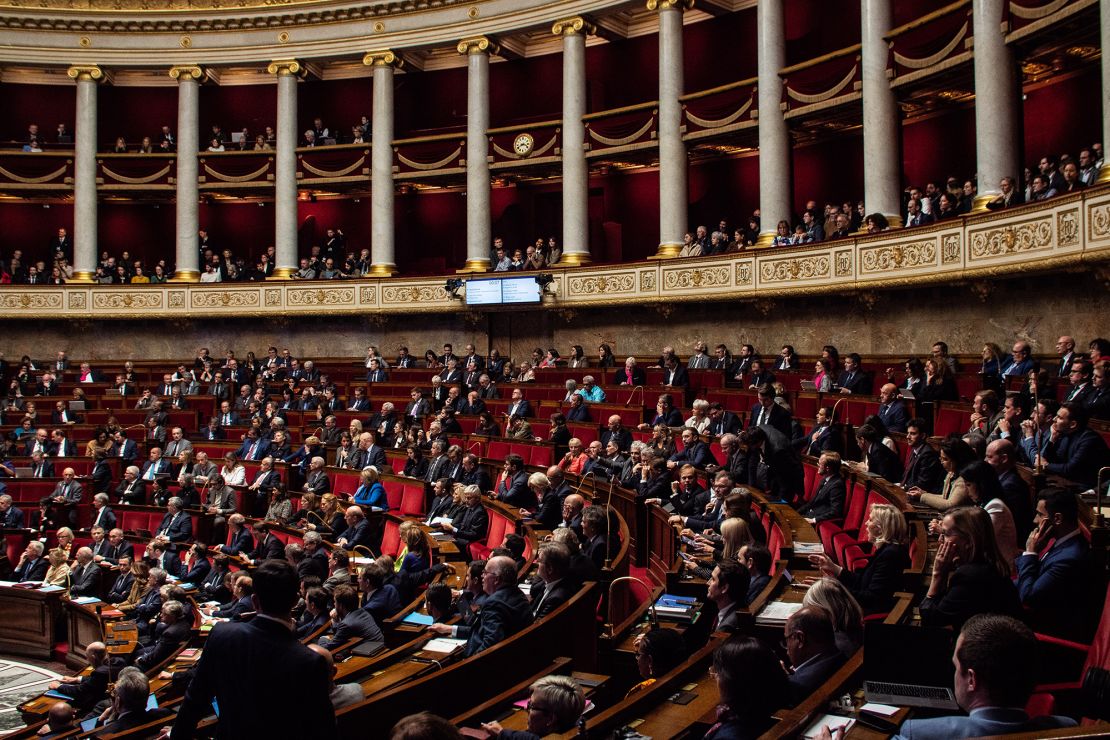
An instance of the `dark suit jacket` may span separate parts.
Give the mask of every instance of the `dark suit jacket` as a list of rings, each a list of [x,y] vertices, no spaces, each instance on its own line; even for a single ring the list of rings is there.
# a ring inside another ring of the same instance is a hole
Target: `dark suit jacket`
[[[767,491],[788,502],[792,502],[804,493],[804,473],[800,459],[791,444],[789,437],[772,426],[764,426],[768,438],[763,446],[762,455],[753,453],[749,455],[748,482],[754,485],[765,485]],[[763,462],[768,466],[765,482],[759,480],[760,467]]]
[[[590,420],[589,410],[587,404],[583,403],[577,407],[570,407],[565,411],[565,415],[568,422],[580,423],[589,422]]]
[[[145,671],[157,665],[167,658],[184,642],[188,639],[191,629],[191,624],[183,619],[167,627],[160,624],[157,632],[158,636],[152,644],[140,651],[135,660],[136,666]]]
[[[792,415],[785,408],[774,402],[769,411],[769,420],[764,420],[763,424],[773,427],[787,437],[791,437],[791,425]],[[748,428],[750,429],[755,427],[760,418],[760,413],[763,408],[761,404],[757,403],[750,409]]]
[[[192,524],[190,515],[183,512],[178,513],[176,517],[168,511],[163,517],[156,534],[165,534],[171,543],[186,542],[192,538]]]
[[[194,560],[190,569],[181,576],[181,580],[187,583],[191,583],[198,586],[205,580],[211,571],[211,562],[206,558]]]
[[[881,404],[878,415],[889,431],[905,432],[908,424],[909,418],[908,412],[902,400],[896,398],[889,404]]]
[[[836,384],[840,389],[848,389],[854,395],[871,395],[872,391],[872,382],[870,374],[861,370],[857,370],[851,373],[842,372],[837,379]]]
[[[107,598],[108,603],[119,603],[125,601],[129,595],[135,577],[129,571],[119,576],[114,583],[111,591]]]
[[[504,480],[499,484],[496,492],[497,500],[512,506],[531,510],[536,507],[536,500],[535,495],[527,485],[528,473],[523,470]]]
[[[792,703],[797,704],[810,696],[825,680],[839,669],[844,664],[846,657],[834,647],[827,652],[812,658],[800,667],[796,667],[795,672],[788,677]]]
[[[1035,624],[1056,634],[1073,636],[1085,626],[1091,616],[1082,614],[1084,605],[1079,597],[1090,590],[1090,547],[1081,533],[1061,543],[1052,545],[1042,557],[1023,554],[1016,559],[1018,593],[1023,605],[1032,612]]]
[[[829,476],[820,486],[810,501],[799,508],[798,513],[805,517],[814,518],[819,522],[829,519],[838,519],[844,517],[844,506],[846,498],[846,485],[843,476]]]
[[[236,453],[238,458],[242,460],[262,460],[268,453],[270,445],[269,439],[261,438],[257,440],[248,439],[243,441],[242,445]],[[257,441],[257,447],[253,456],[248,455],[251,448]]]
[[[281,541],[274,534],[270,534],[263,540],[257,541],[254,550],[250,553],[251,560],[258,561],[269,559],[284,559],[284,547]]]
[[[718,437],[728,433],[738,433],[740,429],[740,420],[733,412],[724,411],[718,419],[709,423],[708,432],[711,436]]]
[[[231,555],[253,550],[254,544],[253,537],[245,527],[235,534],[228,545],[222,545],[220,549],[223,553]]]
[[[0,517],[0,528],[7,529],[18,529],[24,527],[24,512],[13,505]]]
[[[678,387],[685,387],[689,386],[689,379],[687,369],[681,365],[677,365],[673,371],[664,369],[663,374],[663,385]]]
[[[91,561],[86,566],[76,565],[71,572],[71,579],[70,596],[100,596],[100,588],[101,568]]]
[[[1075,432],[1059,437],[1053,442],[1049,442],[1044,456],[1047,462],[1046,473],[1050,475],[1057,475],[1090,487],[1095,486],[1098,469],[1106,465],[1109,457],[1107,445],[1097,433],[1087,427]]]
[[[558,581],[551,588],[542,580],[537,580],[530,589],[531,605],[531,613],[534,620],[540,619],[550,613],[573,597],[578,589],[578,584],[568,577],[564,577]]]
[[[97,667],[92,673],[82,677],[77,683],[62,683],[55,691],[71,697],[71,705],[80,710],[90,709],[98,701],[105,698],[110,678],[111,669],[107,663]]]
[[[501,588],[487,598],[481,606],[476,619],[471,626],[458,626],[457,635],[458,639],[467,639],[465,653],[468,657],[477,654],[525,628],[533,621],[529,603],[516,585]]]
[[[902,587],[903,571],[911,565],[908,549],[905,545],[887,544],[878,549],[864,569],[855,571],[843,570],[838,578],[851,591],[866,613],[877,613],[888,609],[892,601],[894,593]]]
[[[489,519],[484,507],[480,505],[473,507],[464,507],[451,522],[456,529],[454,537],[463,553],[471,543],[484,539],[488,533]]]
[[[993,567],[984,563],[971,563],[958,566],[949,578],[946,591],[937,598],[933,599],[927,597],[920,603],[920,613],[923,624],[927,626],[951,626],[958,632],[969,617],[982,613],[1003,614],[1021,619],[1021,606],[1015,586],[1012,580],[999,574]]]
[[[23,567],[16,569],[13,580],[17,582],[24,581],[43,581],[49,567],[49,563],[45,557],[41,557],[36,560],[26,562]]]
[[[355,527],[347,529],[341,536],[347,540],[344,549],[351,550],[359,546],[375,550],[378,544],[375,540],[374,533],[369,522],[365,519],[361,519]]]
[[[331,739],[336,737],[334,711],[329,699],[330,673],[324,658],[315,654],[299,643],[293,631],[271,619],[257,617],[249,622],[217,624],[210,634],[173,730],[175,740],[187,740],[194,737],[197,722],[211,712],[211,699],[217,698],[220,709],[220,719],[216,729],[217,738],[229,740],[248,737],[307,737]],[[290,711],[257,711],[261,707],[286,707]]]
[[[373,616],[365,609],[359,608],[350,612],[333,625],[333,635],[329,638],[323,638],[318,642],[324,648],[333,649],[356,637],[362,638],[362,640],[379,641],[384,639],[381,631]]]
[[[245,596],[224,605],[214,611],[211,615],[219,618],[232,619],[237,618],[243,614],[255,610],[250,596]]]
[[[171,715],[173,710],[161,707],[154,709],[145,709],[141,712],[133,712],[127,713],[115,720],[104,725],[100,731],[100,735],[120,733]]]
[[[767,585],[771,579],[770,575],[755,576],[750,579],[746,602],[746,604],[750,604],[754,601]]]
[[[878,475],[891,482],[901,481],[904,472],[902,462],[898,455],[880,441],[871,445],[867,451],[868,463],[868,472]]]
[[[371,615],[375,621],[380,623],[398,613],[402,608],[402,603],[400,595],[396,587],[387,583],[377,590],[366,599],[361,608]]]
[[[615,371],[615,378],[614,382],[619,385],[625,385],[638,386],[646,385],[646,373],[641,367],[637,366],[633,368],[630,378],[626,368],[622,367]]]
[[[923,443],[917,450],[916,454],[912,449],[909,454],[902,482],[903,487],[908,489],[916,486],[930,492],[939,492],[946,474],[940,462],[938,453],[927,443]]]
[[[704,469],[707,465],[715,462],[709,447],[706,443],[696,440],[690,445],[670,457],[671,461],[681,464],[688,463],[699,469]]]
[[[524,417],[531,417],[533,413],[530,403],[527,399],[523,399],[518,402],[511,402],[507,413],[514,414]]]

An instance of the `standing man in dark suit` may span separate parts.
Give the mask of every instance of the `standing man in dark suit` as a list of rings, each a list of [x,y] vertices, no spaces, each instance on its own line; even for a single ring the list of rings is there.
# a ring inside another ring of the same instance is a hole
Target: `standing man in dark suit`
[[[270,560],[262,563],[254,574],[255,591],[253,598],[258,615],[249,622],[219,624],[212,630],[172,732],[173,740],[193,739],[198,722],[210,712],[212,698],[216,699],[220,708],[217,737],[226,739],[248,737],[309,737],[327,739],[336,738],[335,716],[329,698],[330,674],[325,660],[299,643],[293,631],[290,613],[298,597],[298,581],[294,568],[284,561]],[[285,707],[296,711],[258,711],[262,708]]]
[[[770,384],[758,388],[758,403],[753,406],[750,412],[748,426],[749,430],[762,425],[768,425],[776,429],[789,439],[791,435],[791,426],[792,415],[786,408],[775,402],[775,390]]]
[[[821,481],[813,497],[799,508],[798,512],[812,524],[831,519],[841,519],[844,515],[844,506],[846,499],[846,485],[841,473],[842,462],[839,454],[834,452],[823,452],[819,459],[817,474]]]
[[[804,494],[804,473],[800,459],[791,445],[789,438],[771,425],[762,425],[745,432],[742,439],[748,446],[748,482],[789,503],[793,502]]]

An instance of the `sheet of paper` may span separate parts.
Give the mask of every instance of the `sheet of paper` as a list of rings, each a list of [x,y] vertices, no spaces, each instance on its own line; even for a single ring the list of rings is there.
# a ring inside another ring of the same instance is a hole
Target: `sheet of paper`
[[[886,717],[892,716],[899,711],[899,707],[873,702],[869,702],[860,707],[860,711],[866,711]]]
[[[817,737],[823,727],[828,727],[830,732],[843,727],[845,735],[855,722],[853,718],[826,714],[815,721],[804,732],[803,737],[807,740],[812,740]]]

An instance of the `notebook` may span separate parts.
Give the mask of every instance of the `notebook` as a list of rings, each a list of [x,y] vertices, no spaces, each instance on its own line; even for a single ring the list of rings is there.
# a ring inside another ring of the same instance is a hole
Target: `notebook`
[[[864,635],[864,663],[863,670],[865,699],[869,702],[899,706],[910,706],[949,710],[958,710],[953,691],[954,671],[951,660],[954,647],[954,633],[944,629],[873,623],[866,623]]]

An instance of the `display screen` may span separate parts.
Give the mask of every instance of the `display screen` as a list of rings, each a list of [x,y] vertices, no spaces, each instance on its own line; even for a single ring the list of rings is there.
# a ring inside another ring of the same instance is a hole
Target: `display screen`
[[[466,305],[498,305],[537,304],[541,302],[541,289],[534,276],[518,277],[472,279],[465,282]]]

